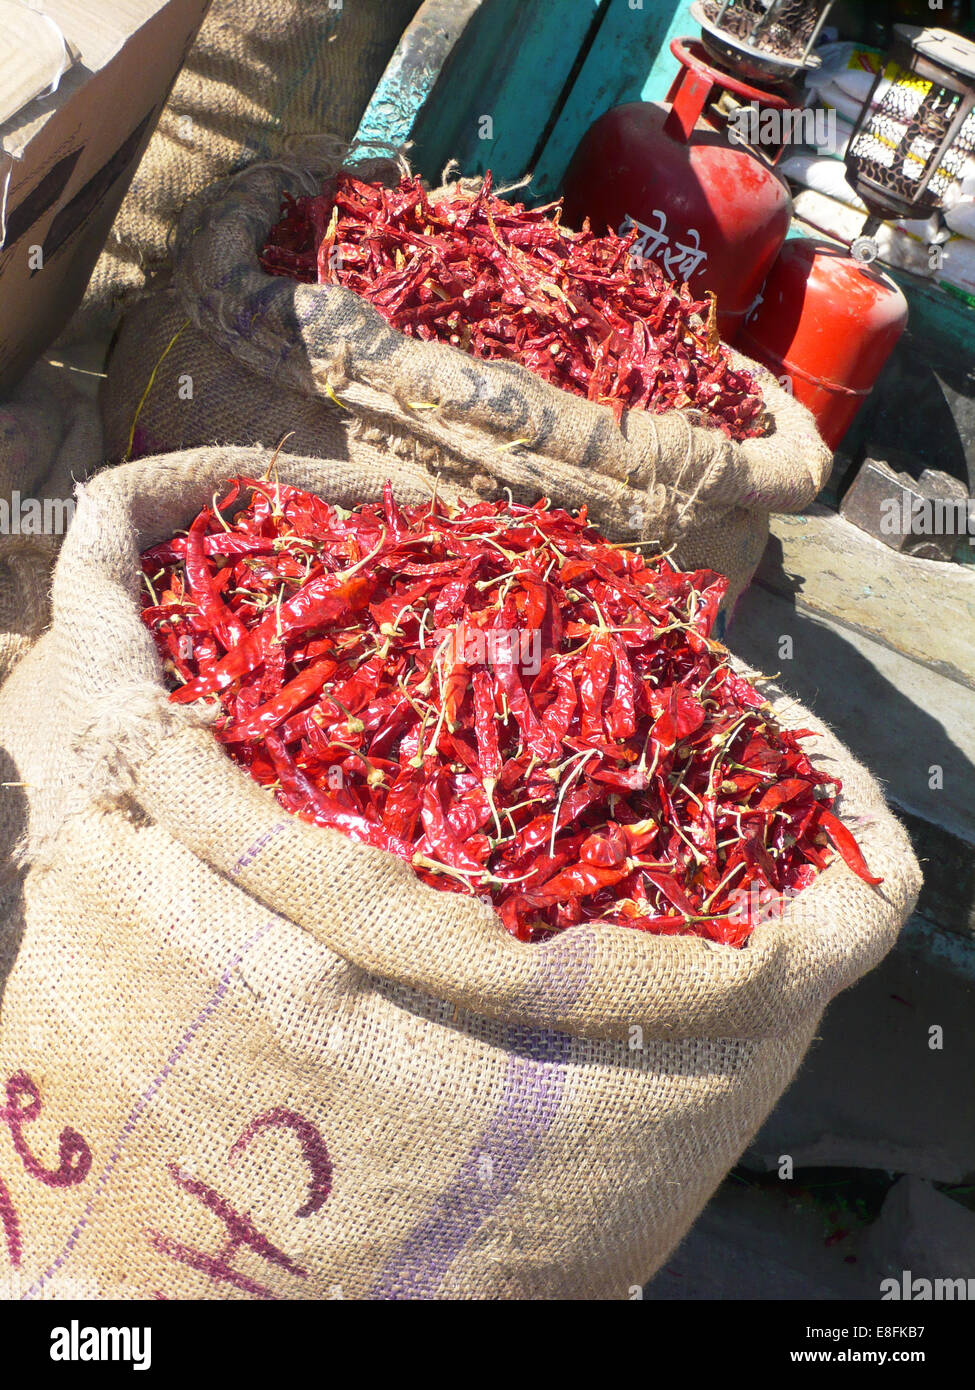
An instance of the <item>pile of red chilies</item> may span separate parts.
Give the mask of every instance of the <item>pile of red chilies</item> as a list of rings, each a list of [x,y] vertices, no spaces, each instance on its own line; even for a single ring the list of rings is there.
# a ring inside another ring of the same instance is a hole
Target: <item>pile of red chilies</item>
[[[388,322],[408,336],[450,343],[486,360],[513,360],[559,388],[612,407],[619,421],[625,408],[693,410],[737,441],[766,433],[767,427],[761,392],[749,373],[734,370],[716,335],[713,298],[696,302],[685,284],[672,284],[653,260],[632,264],[636,234],[595,236],[586,224],[578,234],[559,226],[560,202],[533,210],[492,197],[490,173],[474,198],[457,195],[432,203],[418,178],[404,178],[393,190],[340,172],[317,197],[284,197],[281,220],[270,232],[259,259],[269,273],[312,283],[344,285],[369,301]]]
[[[596,917],[656,933],[692,933],[736,946],[830,861],[832,845],[860,877],[874,884],[852,835],[830,810],[840,783],[813,768],[793,732],[778,727],[765,700],[729,666],[725,649],[709,637],[726,581],[709,570],[685,573],[604,540],[581,513],[495,502],[398,506],[387,483],[383,501],[347,511],[277,481],[236,478],[223,499],[200,512],[187,532],[144,553],[145,621],[154,633],[177,702],[219,701],[215,733],[229,754],[292,813],[403,857],[429,885],[490,900],[513,936],[528,942]]]

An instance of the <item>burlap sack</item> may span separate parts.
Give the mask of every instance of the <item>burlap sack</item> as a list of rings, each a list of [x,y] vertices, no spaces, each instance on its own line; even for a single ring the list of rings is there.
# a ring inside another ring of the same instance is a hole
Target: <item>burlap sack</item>
[[[792,1077],[828,1000],[883,957],[917,894],[920,876],[906,837],[869,774],[825,731],[816,756],[845,779],[842,810],[884,886],[874,891],[836,863],[741,951],[691,938],[657,938],[616,926],[577,926],[545,945],[519,945],[482,903],[425,887],[400,860],[292,818],[228,759],[192,711],[167,704],[154,645],[138,616],[137,552],[183,525],[229,474],[262,468],[267,455],[217,448],[105,470],[84,490],[55,574],[53,625],[0,693],[0,736],[17,779],[29,868],[6,948],[14,963],[0,1005],[0,1081],[9,1096],[0,1134],[0,1165],[10,1216],[0,1237],[0,1265],[9,1295],[157,1298],[629,1298],[670,1253]],[[344,504],[378,498],[385,470],[406,499],[429,496],[414,470],[368,459],[336,463],[285,457],[280,476]],[[23,718],[25,692],[42,685],[48,696],[29,723]],[[788,721],[821,727],[799,707]]]
[[[111,326],[125,300],[142,290],[147,275],[167,259],[169,234],[188,198],[220,178],[254,160],[280,155],[288,138],[327,130],[351,139],[373,91],[401,35],[419,7],[417,0],[214,0],[173,89],[93,273],[84,300],[64,338],[72,341],[101,333]]]
[[[75,388],[68,372],[40,362],[0,403],[0,682],[46,624],[48,618],[50,571],[71,512],[74,482],[83,481],[101,460],[101,428],[95,404]],[[39,524],[43,530],[18,533]]]
[[[315,174],[286,161],[254,166],[207,191],[184,215],[177,238],[172,285],[140,304],[124,321],[109,367],[103,405],[109,458],[119,459],[213,443],[276,443],[291,430],[290,449],[326,456],[333,452],[338,421],[345,416],[362,436],[488,495],[508,486],[524,501],[546,494],[572,509],[586,503],[594,520],[613,538],[642,538],[680,546],[677,557],[686,564],[706,563],[730,577],[732,602],[757,566],[767,535],[769,511],[797,511],[813,499],[828,476],[831,458],[810,414],[763,368],[735,354],[735,361],[758,375],[774,425],[770,436],[737,444],[715,429],[695,424],[690,413],[628,411],[620,428],[610,410],[553,387],[514,363],[481,361],[456,348],[407,338],[387,325],[374,309],[345,288],[310,286],[264,274],[256,255],[278,213],[282,190],[312,192],[341,159],[340,148],[323,143],[305,155]]]

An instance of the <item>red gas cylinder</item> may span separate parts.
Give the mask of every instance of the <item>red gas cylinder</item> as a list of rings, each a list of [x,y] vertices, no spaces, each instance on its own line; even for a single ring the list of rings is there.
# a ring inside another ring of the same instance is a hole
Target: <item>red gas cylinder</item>
[[[703,46],[689,39],[674,39],[670,47],[683,66],[666,103],[631,102],[608,111],[590,127],[574,155],[564,181],[566,225],[577,228],[587,215],[597,233],[637,223],[640,235],[633,251],[657,260],[670,279],[684,279],[699,298],[706,289],[716,293],[719,331],[724,339],[732,342],[789,230],[792,204],[788,189],[768,163],[732,141],[709,103],[724,90],[765,107],[789,107],[790,98],[756,89],[705,62]]]
[[[738,343],[740,350],[759,361],[780,377],[788,376],[795,397],[810,408],[828,446],[835,449],[868,394],[908,322],[908,304],[900,289],[888,276],[853,259],[842,247],[799,237],[786,243],[770,272],[753,313],[749,315]]]

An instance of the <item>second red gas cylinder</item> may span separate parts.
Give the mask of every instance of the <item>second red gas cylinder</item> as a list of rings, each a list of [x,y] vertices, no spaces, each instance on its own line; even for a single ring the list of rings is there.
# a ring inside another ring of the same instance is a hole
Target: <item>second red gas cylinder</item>
[[[835,449],[872,387],[906,326],[909,308],[902,292],[890,277],[853,259],[843,248],[803,237],[788,241],[772,267],[753,312],[748,317],[737,344],[741,351],[761,362],[780,377],[787,377],[794,395],[813,412],[825,443]]]

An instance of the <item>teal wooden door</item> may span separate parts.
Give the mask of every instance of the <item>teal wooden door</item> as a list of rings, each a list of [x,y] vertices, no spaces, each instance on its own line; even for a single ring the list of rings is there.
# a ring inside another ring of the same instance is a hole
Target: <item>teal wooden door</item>
[[[408,156],[414,168],[435,185],[448,162],[456,158],[464,175],[484,175],[490,168],[497,184],[511,183],[533,173],[524,200],[537,202],[557,196],[566,167],[585,130],[602,112],[624,101],[663,98],[677,68],[667,45],[673,35],[697,32],[689,16],[689,0],[480,0],[427,0],[364,114],[357,138],[367,150],[412,143]]]

